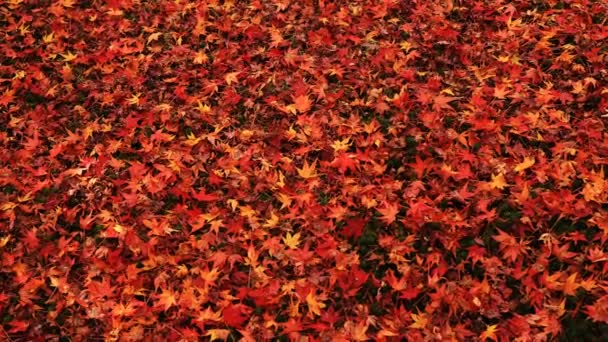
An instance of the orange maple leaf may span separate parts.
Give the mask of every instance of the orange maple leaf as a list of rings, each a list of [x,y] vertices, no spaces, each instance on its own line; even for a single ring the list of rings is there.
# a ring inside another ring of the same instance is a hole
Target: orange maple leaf
[[[307,95],[299,95],[301,96],[294,97],[294,106],[299,113],[304,113],[310,110],[312,105],[310,100]]]
[[[492,179],[490,183],[489,184],[492,189],[504,189],[507,185],[506,181],[503,174],[501,173],[497,174],[499,175],[492,175]]]
[[[435,111],[439,111],[443,109],[447,109],[452,110],[454,109],[448,104],[451,102],[460,98],[458,97],[447,96],[440,94],[433,98],[433,106],[432,106]]]
[[[221,340],[227,340],[227,339],[230,334],[230,330],[226,329],[209,329],[205,335],[205,336],[209,336],[210,340],[210,341]]]
[[[325,307],[324,303],[318,301],[314,293],[311,291],[306,297],[306,301],[310,312],[314,314],[315,315],[320,316],[321,314],[321,309]]]
[[[523,162],[522,162],[515,166],[514,170],[519,173],[521,173],[525,170],[529,168],[535,164],[535,160],[534,157],[525,157]]]
[[[174,292],[167,290],[163,289],[163,292],[159,295],[159,299],[158,304],[164,306],[164,311],[166,311],[172,306],[176,305],[177,301],[176,297]]]
[[[497,329],[497,325],[489,325],[484,332],[479,336],[480,340],[484,341],[488,339],[497,340],[496,334],[495,334]]]
[[[576,282],[577,272],[575,272],[567,278],[563,286],[563,291],[565,295],[574,296],[576,295],[576,291],[580,285]]]
[[[396,204],[390,204],[386,202],[385,201],[384,206],[384,207],[376,209],[382,214],[381,220],[387,224],[390,224],[394,222],[399,211],[399,206]]]
[[[316,161],[311,165],[309,165],[307,161],[305,161],[303,166],[301,169],[297,167],[297,171],[300,176],[301,177],[307,179],[316,177],[317,175],[315,170],[316,166]]]
[[[418,314],[411,313],[411,318],[413,319],[414,323],[411,324],[410,327],[416,329],[424,329],[428,323],[428,319],[424,313]]]

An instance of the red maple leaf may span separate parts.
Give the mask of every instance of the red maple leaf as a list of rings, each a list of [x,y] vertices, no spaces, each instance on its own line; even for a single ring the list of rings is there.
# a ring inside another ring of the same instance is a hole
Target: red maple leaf
[[[460,97],[444,96],[443,94],[439,94],[433,98],[433,104],[432,108],[436,111],[438,112],[442,110],[442,109],[446,109],[453,110],[453,109],[449,104],[449,103],[458,99]]]
[[[224,322],[228,325],[234,328],[240,328],[244,325],[242,324],[249,319],[249,316],[252,309],[242,304],[231,304],[226,307],[222,311]]]
[[[342,233],[348,238],[353,238],[357,239],[361,236],[366,223],[367,223],[367,220],[362,218],[354,218],[346,220],[346,226],[342,229]]]

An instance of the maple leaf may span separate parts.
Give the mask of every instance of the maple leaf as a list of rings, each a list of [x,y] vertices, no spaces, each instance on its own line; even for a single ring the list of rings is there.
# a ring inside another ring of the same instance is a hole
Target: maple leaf
[[[135,94],[133,94],[132,97],[127,100],[128,103],[132,105],[136,105],[140,104],[141,99],[140,98],[141,94],[139,93]]]
[[[417,314],[411,313],[411,317],[414,322],[410,326],[411,328],[418,329],[425,329],[428,323],[428,319],[424,313]]]
[[[307,95],[300,95],[296,97],[294,97],[294,108],[300,113],[304,113],[310,110],[312,105]]]
[[[313,178],[317,176],[315,168],[316,168],[316,161],[311,165],[310,166],[306,160],[305,160],[302,168],[297,168],[297,173],[298,171],[299,176],[305,179]]]
[[[382,215],[381,220],[387,224],[388,225],[392,223],[396,220],[396,216],[399,211],[399,205],[394,203],[390,204],[386,202],[385,202],[383,207],[377,209],[381,214]]]
[[[10,327],[12,328],[8,330],[8,333],[14,334],[26,331],[30,325],[30,323],[26,321],[18,320],[14,320],[9,322]]]
[[[306,302],[308,306],[309,310],[309,312],[313,313],[315,315],[320,316],[321,314],[321,310],[325,307],[324,303],[318,301],[317,298],[313,292],[311,290],[306,297]]]
[[[485,341],[488,339],[493,339],[491,340],[497,341],[496,333],[497,327],[497,325],[489,325],[491,326],[487,326],[486,330],[479,336],[480,340]]]
[[[206,104],[201,103],[201,101],[199,100],[197,100],[197,107],[194,108],[199,111],[202,115],[207,114],[211,112],[211,107]]]
[[[224,308],[222,312],[225,323],[230,326],[234,328],[240,328],[247,319],[249,319],[249,310],[245,305],[241,304],[231,304]]]
[[[210,341],[214,341],[219,340],[225,341],[228,340],[228,336],[230,335],[231,331],[227,329],[209,329],[204,336],[208,336]]]
[[[149,44],[154,41],[157,41],[161,35],[163,33],[159,32],[155,32],[155,33],[150,34],[147,39],[147,44]]]
[[[360,218],[353,218],[355,219],[350,219],[346,221],[346,225],[343,229],[343,234],[347,237],[351,237],[356,239],[360,237],[367,222],[367,220]]]
[[[264,228],[272,228],[276,226],[279,222],[279,218],[274,212],[270,214],[272,215],[271,216],[263,225]]]
[[[215,281],[216,281],[220,274],[218,270],[215,268],[210,269],[212,270],[207,271],[205,270],[201,271],[200,276],[205,282],[205,284],[212,286],[215,285]]]
[[[158,304],[164,307],[163,310],[166,311],[172,306],[173,306],[177,304],[177,300],[174,292],[173,292],[169,290],[163,289],[161,294],[158,296],[159,300],[158,299]]]
[[[142,222],[145,226],[151,230],[149,235],[152,235],[163,236],[167,234],[171,234],[177,230],[171,228],[168,222],[165,220],[158,221],[158,220],[154,218],[150,220],[145,218]]]
[[[345,173],[348,170],[355,171],[359,163],[354,154],[339,153],[334,159],[331,163],[331,167],[336,167],[341,173]]]
[[[299,238],[300,240],[300,234],[299,232],[291,236],[291,233],[287,233],[285,237],[283,237],[283,241],[286,246],[291,249],[295,249],[298,248],[298,244],[300,243]]]
[[[563,286],[563,291],[565,295],[574,296],[576,296],[576,290],[577,290],[579,286],[576,281],[577,275],[576,271],[575,273],[571,274],[566,280]]]
[[[199,192],[193,193],[192,194],[192,198],[193,198],[199,201],[206,202],[211,202],[216,201],[221,197],[215,194],[206,194],[205,189],[201,189]]]
[[[370,339],[367,335],[367,331],[369,327],[369,323],[365,320],[361,320],[363,321],[360,321],[356,324],[350,325],[350,334],[349,334],[352,341],[366,341]]]
[[[350,137],[346,137],[348,138],[341,140],[335,140],[331,146],[336,152],[343,151],[348,149],[352,143],[350,140]]]
[[[220,322],[222,318],[222,316],[221,312],[217,312],[213,311],[210,307],[208,307],[204,310],[199,312],[199,313],[195,321],[200,323],[213,322]]]
[[[402,277],[398,279],[397,278],[392,270],[389,270],[384,278],[391,288],[392,288],[397,291],[402,291],[406,289],[407,288],[406,279]]]
[[[591,181],[586,181],[582,191],[581,192],[585,200],[588,201],[602,202],[606,195],[605,187],[607,187],[608,182],[605,181],[602,174],[592,173],[591,176]]]
[[[449,104],[449,102],[451,102],[460,98],[461,97],[444,96],[443,94],[439,94],[433,98],[433,106],[432,106],[435,111],[440,111],[443,109],[448,109],[453,110],[453,109]]]
[[[508,185],[504,177],[504,174],[500,173],[497,175],[493,175],[491,176],[492,180],[489,184],[492,189],[503,189]]]
[[[523,162],[522,162],[515,166],[514,170],[519,173],[521,173],[525,170],[529,168],[535,164],[535,160],[534,157],[525,157]]]
[[[47,44],[51,43],[54,39],[54,32],[52,32],[48,34],[43,36],[43,41],[46,45]]]
[[[291,196],[283,193],[278,193],[276,196],[279,201],[281,204],[281,205],[280,209],[289,208],[291,205],[293,201]]]
[[[4,93],[0,97],[0,105],[5,106],[9,106],[7,105],[14,101],[15,95],[14,97],[15,91],[14,89],[5,89]],[[16,120],[20,120],[16,118],[10,118],[13,119],[10,121]]]
[[[208,57],[206,53],[202,50],[200,50],[194,55],[193,62],[195,64],[203,64],[207,62],[208,61]]]
[[[227,84],[230,85],[235,82],[238,82],[238,78],[236,77],[241,73],[239,72],[233,72],[225,75],[225,77],[224,77]]]
[[[68,54],[61,54],[61,55],[64,59],[65,62],[70,62],[76,59],[77,57],[77,55],[75,55],[70,52],[66,53]]]

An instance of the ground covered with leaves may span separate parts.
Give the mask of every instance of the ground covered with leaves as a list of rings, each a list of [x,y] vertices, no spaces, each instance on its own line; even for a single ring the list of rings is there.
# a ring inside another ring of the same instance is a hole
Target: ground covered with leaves
[[[608,70],[608,3],[590,0],[450,1],[377,0],[165,1],[10,0],[0,3],[0,335],[2,340],[160,340],[331,341],[590,340],[608,335],[608,210]]]

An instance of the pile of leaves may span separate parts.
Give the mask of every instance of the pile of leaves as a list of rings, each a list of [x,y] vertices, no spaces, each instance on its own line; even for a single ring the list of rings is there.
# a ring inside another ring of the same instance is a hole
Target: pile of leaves
[[[608,334],[608,180],[608,3],[600,0],[437,1],[393,0],[238,0],[174,1],[118,0],[10,0],[0,3],[0,334],[5,340],[186,340],[382,341],[591,339]]]

